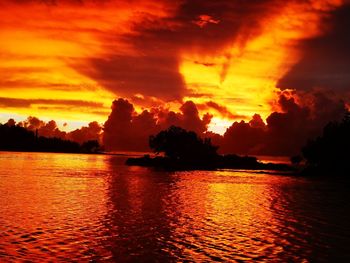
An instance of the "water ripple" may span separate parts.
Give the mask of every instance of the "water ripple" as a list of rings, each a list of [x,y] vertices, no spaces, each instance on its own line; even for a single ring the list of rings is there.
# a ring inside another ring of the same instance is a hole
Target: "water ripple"
[[[110,262],[177,262],[181,261],[210,262],[243,262],[247,261],[264,262],[350,262],[350,253],[348,249],[350,244],[349,209],[347,202],[349,198],[348,185],[291,177],[241,171],[182,172],[170,173],[143,168],[123,166],[125,159],[113,156],[25,153],[0,153],[0,226],[0,261],[63,262],[85,261]]]

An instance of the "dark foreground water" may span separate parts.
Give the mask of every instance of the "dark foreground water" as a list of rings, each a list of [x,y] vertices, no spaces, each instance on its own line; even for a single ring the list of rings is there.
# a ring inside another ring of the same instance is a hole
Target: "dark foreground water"
[[[211,262],[215,261],[234,262],[253,261],[262,262],[350,262],[350,227],[349,184],[337,181],[313,180],[258,173],[227,171],[204,171],[168,173],[145,168],[123,166],[125,158],[115,156],[36,153],[0,153],[0,262],[9,262],[25,260],[37,262],[51,261],[56,262],[83,261],[120,262],[163,262],[182,261]]]

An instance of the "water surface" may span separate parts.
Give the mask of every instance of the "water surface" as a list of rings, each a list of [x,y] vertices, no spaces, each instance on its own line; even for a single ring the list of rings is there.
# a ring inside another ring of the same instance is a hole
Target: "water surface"
[[[144,262],[176,262],[183,261],[210,262],[214,261],[241,262],[253,260],[259,262],[350,262],[350,234],[349,183],[320,179],[308,179],[262,173],[255,173],[240,171],[219,171],[167,172],[146,168],[124,166],[125,157],[116,156],[42,153],[16,153],[0,152],[0,262],[12,262],[18,260],[27,260],[36,262],[53,261]]]

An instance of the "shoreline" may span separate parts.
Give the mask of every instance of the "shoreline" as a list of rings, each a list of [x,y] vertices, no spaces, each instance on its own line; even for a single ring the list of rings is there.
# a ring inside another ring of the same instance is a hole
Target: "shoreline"
[[[103,152],[78,152],[60,151],[52,151],[28,150],[21,150],[13,149],[15,150],[7,149],[0,149],[0,152],[4,152],[19,153],[57,153],[74,154],[85,154],[92,155],[90,154],[101,155],[105,155],[105,153]]]
[[[130,166],[134,166],[149,167],[158,168],[171,171],[194,170],[206,170],[210,171],[213,170],[230,169],[230,170],[234,169],[256,171],[266,171],[268,170],[273,171],[288,172],[292,173],[296,175],[298,170],[296,168],[286,164],[280,163],[264,163],[260,161],[255,157],[249,156],[227,155],[218,155],[215,159],[207,160],[198,160],[194,159],[188,160],[175,160],[170,158],[164,157],[150,157],[149,155],[145,155],[142,157],[131,157],[126,160],[126,165]]]

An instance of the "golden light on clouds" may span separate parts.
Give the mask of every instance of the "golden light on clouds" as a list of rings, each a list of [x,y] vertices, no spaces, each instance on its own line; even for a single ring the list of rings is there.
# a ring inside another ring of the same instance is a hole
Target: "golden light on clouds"
[[[4,105],[0,103],[1,116],[0,122],[5,122],[8,116],[26,116],[31,115],[46,119],[54,119],[58,121],[72,123],[72,129],[76,126],[75,122],[81,123],[95,120],[103,123],[108,117],[111,103],[118,95],[111,92],[89,76],[80,73],[77,69],[86,58],[93,57],[102,57],[109,52],[110,47],[120,49],[124,54],[134,52],[128,43],[118,40],[118,36],[130,32],[131,23],[138,15],[151,10],[159,16],[165,15],[165,6],[144,2],[139,4],[137,13],[130,5],[113,2],[101,5],[87,2],[84,6],[73,6],[68,3],[49,5],[34,3],[24,3],[23,6],[14,4],[0,2],[1,7],[0,14],[1,18],[0,31],[0,98],[22,99],[30,101],[40,99],[53,101],[49,104],[32,103],[29,108],[17,104],[13,105]],[[101,106],[93,108],[81,105],[73,101],[94,102]],[[56,104],[54,100],[72,100],[74,104],[68,105]],[[113,33],[116,36],[111,43],[108,38]]]
[[[300,58],[299,51],[295,45],[299,39],[307,39],[322,33],[323,29],[320,24],[321,17],[317,10],[330,10],[340,5],[342,1],[312,1],[312,7],[304,3],[288,3],[279,14],[262,21],[262,31],[256,36],[243,42],[239,39],[233,42],[231,47],[221,50],[211,56],[183,52],[180,71],[184,77],[187,86],[195,96],[189,96],[185,98],[201,104],[205,100],[211,100],[226,106],[230,111],[238,116],[235,120],[248,120],[256,113],[260,114],[264,120],[274,109],[274,102],[278,90],[276,86],[278,81]],[[232,122],[218,115],[211,123],[210,129],[220,133],[225,131],[225,127],[229,127]],[[198,98],[195,94],[204,94]]]
[[[209,112],[215,116],[210,129],[222,132],[233,120],[249,120],[254,113],[258,113],[265,119],[273,110],[278,80],[300,60],[298,41],[316,36],[327,30],[320,22],[327,12],[342,4],[341,0],[327,1],[291,1],[275,7],[267,1],[269,15],[264,13],[257,24],[239,21],[239,28],[232,36],[228,33],[218,40],[218,48],[211,46],[206,50],[205,32],[209,28],[218,34],[225,29],[229,33],[231,28],[220,28],[226,21],[221,17],[204,13],[197,15],[183,3],[161,1],[155,2],[142,0],[129,2],[119,1],[103,1],[99,3],[92,1],[59,1],[55,4],[44,4],[32,1],[24,1],[20,4],[10,4],[5,1],[0,1],[0,99],[0,123],[12,113],[21,116],[35,115],[44,118],[50,118],[69,122],[84,121],[89,122],[95,120],[103,122],[107,119],[112,100],[120,96],[134,97],[135,108],[140,110],[146,105],[162,104],[176,110],[182,101],[191,100],[201,105],[211,101],[226,108],[231,113],[230,118],[208,107],[200,109],[201,113]],[[148,86],[155,85],[162,74],[169,74],[169,78],[160,79],[166,84],[183,77],[185,87],[180,87],[180,81],[170,87],[177,87],[179,91],[176,99],[165,98],[164,94],[176,91],[164,89],[156,93],[157,89]],[[186,44],[179,43],[196,31],[202,37],[194,38]],[[187,11],[189,18],[177,14]],[[241,19],[249,19],[256,14],[252,13]],[[15,99],[11,105],[9,98]],[[121,70],[127,66],[126,72]]]
[[[9,105],[1,111],[8,116],[10,112],[26,116],[31,115],[65,121],[97,120],[102,122],[106,117],[95,113],[90,109],[86,109],[77,105],[56,105],[53,100],[80,100],[97,102],[108,107],[113,95],[101,88],[96,82],[74,70],[70,65],[75,59],[100,52],[101,47],[93,44],[97,41],[93,37],[79,30],[75,32],[74,25],[79,24],[74,22],[68,27],[65,21],[73,10],[52,8],[36,5],[30,5],[25,8],[19,8],[15,6],[10,6],[0,11],[3,19],[0,36],[0,52],[2,56],[0,70],[2,81],[0,92],[0,97],[7,97],[28,100],[45,99],[53,101],[53,105],[43,105],[39,103],[26,108],[19,105]],[[79,22],[79,17],[74,20]],[[96,112],[102,110],[97,108]],[[89,45],[82,45],[89,42]]]

